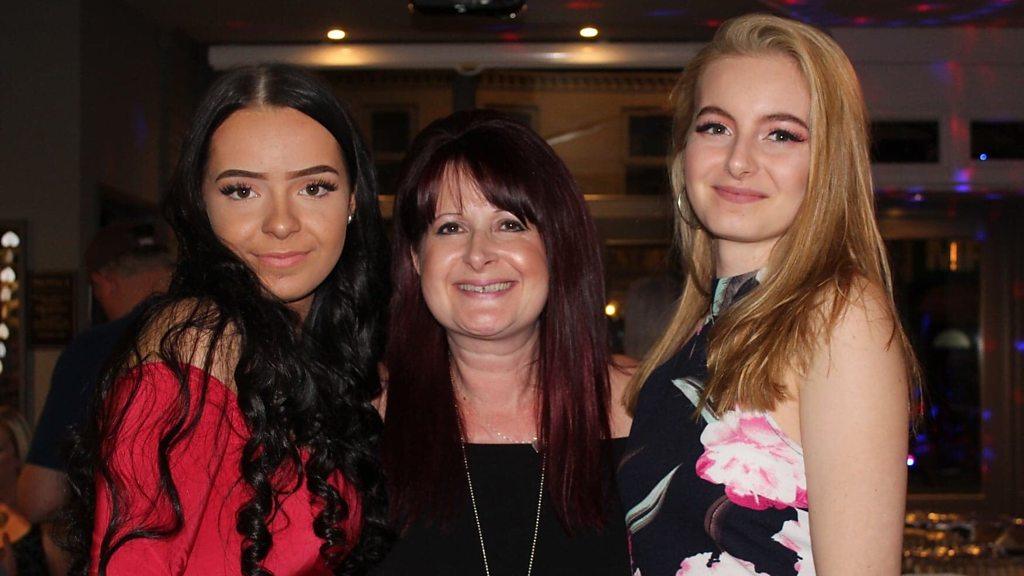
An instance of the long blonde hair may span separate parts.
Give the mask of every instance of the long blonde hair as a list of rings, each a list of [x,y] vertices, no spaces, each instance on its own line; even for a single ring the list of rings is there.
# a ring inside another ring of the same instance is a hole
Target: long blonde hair
[[[816,346],[828,335],[845,310],[853,290],[863,281],[881,286],[888,294],[887,303],[894,328],[890,345],[899,346],[907,359],[909,384],[919,381],[913,352],[898,321],[891,295],[891,279],[883,241],[875,220],[865,104],[853,66],[838,45],[824,33],[805,24],[773,16],[756,14],[728,20],[685,69],[674,91],[675,111],[670,171],[677,212],[675,216],[676,237],[685,268],[685,288],[669,328],[641,364],[626,395],[626,406],[632,411],[641,386],[653,370],[674,355],[690,337],[709,308],[711,284],[714,276],[713,239],[698,221],[686,195],[683,155],[695,112],[695,93],[702,72],[714,61],[727,56],[788,56],[798,64],[810,91],[811,156],[806,195],[791,226],[774,247],[761,286],[721,315],[710,334],[708,345],[708,377],[699,408],[718,410],[739,406],[757,410],[770,410],[787,396],[783,378],[788,371],[805,372]]]

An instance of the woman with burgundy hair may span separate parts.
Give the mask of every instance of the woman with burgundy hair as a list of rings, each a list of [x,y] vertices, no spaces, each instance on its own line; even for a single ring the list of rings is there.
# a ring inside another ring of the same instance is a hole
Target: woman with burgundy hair
[[[394,214],[393,291],[386,360],[389,378],[380,408],[385,415],[383,460],[389,484],[392,516],[401,538],[381,568],[381,574],[628,574],[628,565],[623,517],[612,487],[613,439],[627,435],[629,422],[619,398],[629,375],[612,363],[605,333],[603,275],[596,233],[583,198],[566,167],[544,141],[528,128],[495,111],[459,112],[431,124],[417,138],[399,176]]]

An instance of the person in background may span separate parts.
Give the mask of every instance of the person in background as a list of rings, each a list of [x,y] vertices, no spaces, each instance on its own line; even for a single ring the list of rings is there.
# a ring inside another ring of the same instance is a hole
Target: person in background
[[[174,266],[172,252],[152,225],[116,224],[100,229],[85,252],[86,269],[94,294],[109,322],[94,327],[77,336],[61,354],[55,368],[48,393],[26,461],[18,480],[18,508],[33,523],[47,521],[65,501],[66,483],[66,464],[62,452],[68,442],[70,429],[85,422],[85,410],[102,367],[120,339],[137,314],[137,306],[151,295],[166,291]]]
[[[23,515],[15,507],[15,497],[17,480],[31,437],[30,429],[24,416],[17,410],[8,406],[0,406],[0,544],[0,574],[7,576],[45,576],[48,572],[41,527]]]
[[[613,364],[607,344],[603,274],[595,227],[582,195],[564,164],[538,134],[507,116],[491,111],[459,112],[430,124],[413,142],[398,181],[394,218],[393,273],[394,283],[386,360],[388,380],[381,408],[385,418],[383,460],[390,490],[392,517],[401,535],[379,571],[383,575],[431,574],[628,575],[625,531],[613,484],[614,459],[630,426],[620,396],[630,374]]]
[[[69,465],[72,494],[65,524],[76,571],[99,575],[303,576],[363,574],[388,545],[384,485],[376,452],[381,420],[371,402],[380,392],[378,365],[387,286],[386,244],[371,161],[352,117],[326,83],[293,66],[263,65],[229,70],[213,83],[201,100],[184,140],[175,174],[164,198],[164,214],[177,236],[178,262],[167,294],[151,299],[132,328],[139,336],[121,342],[99,381],[86,428],[77,440]]]
[[[875,220],[865,105],[853,66],[834,40],[811,26],[774,16],[749,15],[726,22],[686,68],[677,87],[671,174],[677,210],[676,225],[686,277],[683,294],[669,328],[637,371],[628,400],[635,419],[618,477],[637,575],[765,574],[775,576],[900,575],[907,471],[905,463],[912,392],[919,381],[914,354],[898,320],[884,245]]]
[[[53,546],[50,520],[65,502],[67,489],[66,461],[63,453],[70,440],[70,429],[84,424],[87,407],[102,367],[139,312],[141,303],[151,296],[166,291],[174,266],[172,250],[153,225],[120,223],[106,226],[98,232],[86,250],[84,259],[93,294],[109,322],[94,327],[78,335],[61,354],[52,375],[48,394],[36,427],[36,432],[18,479],[17,507],[33,525],[41,522],[52,574],[58,576],[66,571],[64,554],[59,547]]]

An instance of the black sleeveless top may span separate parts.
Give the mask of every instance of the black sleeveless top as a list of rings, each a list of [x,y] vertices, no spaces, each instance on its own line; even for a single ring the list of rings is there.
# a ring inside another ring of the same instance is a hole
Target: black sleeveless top
[[[706,325],[675,355],[651,373],[639,394],[628,444],[617,474],[631,540],[634,576],[768,575],[773,576],[813,576],[813,559],[811,554],[803,455],[799,445],[789,439],[768,413],[731,409],[717,416],[706,410],[695,421],[694,413],[707,375],[706,358],[708,335],[716,315],[759,285],[754,273],[716,280],[714,301]]]
[[[537,509],[541,459],[529,444],[468,444],[466,448],[491,576],[524,576],[527,571]],[[604,527],[601,531],[590,530],[569,537],[562,528],[546,497],[543,504],[532,575],[537,576],[629,576],[629,566],[625,526],[614,484],[610,484]],[[470,499],[468,493],[452,525],[444,530],[425,521],[417,521],[402,535],[375,574],[379,576],[402,576],[416,574],[472,576],[484,574],[483,559]],[[625,439],[611,440],[613,461],[617,462],[624,446]],[[467,482],[461,467],[451,473],[451,482]],[[610,464],[607,471],[607,482],[613,482],[613,468]]]

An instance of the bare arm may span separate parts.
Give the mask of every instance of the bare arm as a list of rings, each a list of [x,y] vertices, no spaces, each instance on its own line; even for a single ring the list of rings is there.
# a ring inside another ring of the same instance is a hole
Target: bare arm
[[[51,518],[65,502],[67,476],[61,471],[29,463],[25,463],[19,474],[17,488],[17,508],[33,525]]]
[[[889,343],[894,320],[889,317],[881,289],[863,285],[832,333],[831,341],[819,351],[811,366],[809,377],[800,388],[800,428],[805,457],[812,545],[816,572],[827,575],[900,575],[907,472],[908,400],[904,357],[895,342]]]
[[[637,367],[637,363],[633,358],[622,355],[615,355],[609,368],[610,397],[609,408],[609,421],[612,438],[628,437],[633,419],[625,407],[624,396],[628,384]]]

